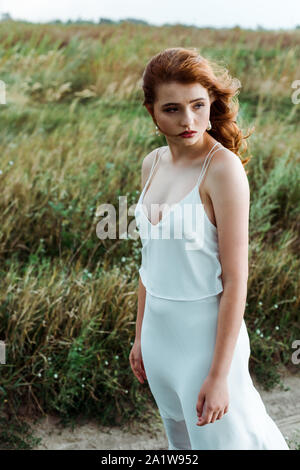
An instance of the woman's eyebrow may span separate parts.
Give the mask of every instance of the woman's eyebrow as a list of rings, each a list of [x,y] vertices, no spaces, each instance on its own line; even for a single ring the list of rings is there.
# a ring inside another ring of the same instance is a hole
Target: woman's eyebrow
[[[165,107],[163,106],[174,105],[178,105],[181,103],[169,102],[171,103],[166,103],[161,106]],[[205,101],[205,98],[203,97],[198,98],[194,99],[189,102],[190,103],[201,100],[204,101]]]

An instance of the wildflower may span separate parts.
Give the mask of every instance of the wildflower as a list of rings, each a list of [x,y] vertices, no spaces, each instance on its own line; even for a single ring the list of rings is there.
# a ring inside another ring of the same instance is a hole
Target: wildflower
[[[276,308],[277,310],[278,306],[277,303],[276,305],[275,303],[274,308]]]
[[[259,334],[261,333],[259,328],[258,330],[257,328],[256,333]]]
[[[278,330],[279,330],[279,326],[275,326],[275,329]]]
[[[108,365],[108,361],[105,361],[105,365]]]
[[[116,354],[115,359],[118,359],[120,357],[117,355]]]
[[[260,335],[262,338],[264,336],[262,332]]]
[[[54,377],[55,379],[59,377],[58,376],[55,372]]]
[[[85,384],[82,384],[82,388],[86,387],[85,386]]]
[[[127,261],[126,260],[126,257],[122,257],[121,260],[123,262]]]
[[[9,164],[12,165],[15,163],[13,161],[9,161]]]
[[[3,173],[1,169],[0,172],[1,175]]]
[[[260,301],[258,302],[259,306],[262,306],[264,304]]]

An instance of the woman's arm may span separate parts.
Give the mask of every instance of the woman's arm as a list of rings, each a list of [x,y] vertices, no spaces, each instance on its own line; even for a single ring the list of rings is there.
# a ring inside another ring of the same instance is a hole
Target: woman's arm
[[[137,379],[143,384],[147,378],[143,362],[141,350],[141,330],[144,313],[145,297],[146,290],[142,283],[141,278],[139,278],[138,304],[138,311],[136,323],[136,335],[135,340],[129,355],[129,359],[132,370]]]
[[[142,282],[141,276],[139,276],[138,299],[138,309],[136,323],[136,341],[140,341],[141,335],[141,331],[145,305],[146,291],[145,287]],[[142,164],[141,179],[141,192],[145,185],[150,173],[153,164],[153,160],[156,156],[157,148],[145,156]]]
[[[226,378],[229,372],[236,343],[243,319],[247,295],[248,265],[248,229],[250,198],[250,193],[248,179],[241,161],[234,153],[226,149],[217,153],[212,161],[209,174],[210,182],[208,182],[209,194],[213,204],[217,225],[220,260],[222,267],[223,290],[220,301],[218,317],[217,334],[213,359],[209,373],[209,377],[220,378]]]
[[[136,333],[135,340],[139,342],[140,342],[141,338],[141,332],[142,324],[144,313],[145,302],[146,294],[146,290],[141,280],[141,278],[139,275],[138,299],[138,307],[136,323]]]

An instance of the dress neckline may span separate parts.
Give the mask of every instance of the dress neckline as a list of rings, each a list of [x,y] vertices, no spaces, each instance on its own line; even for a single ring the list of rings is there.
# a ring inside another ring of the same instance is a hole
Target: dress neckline
[[[181,200],[175,203],[170,204],[170,209],[164,212],[163,213],[161,219],[155,224],[154,224],[149,220],[142,207],[141,210],[142,213],[149,225],[153,227],[156,227],[163,223],[164,221],[167,217],[175,208],[176,207],[183,203],[194,191],[199,186],[196,184],[189,193],[184,196]],[[202,204],[201,198],[198,190],[199,200],[200,204]],[[166,203],[162,204],[160,205],[166,205]],[[141,201],[141,207],[143,204]]]
[[[223,146],[217,141],[209,151],[204,161],[204,164],[202,165],[200,174],[195,185],[182,199],[177,202],[170,204],[170,209],[162,214],[162,216],[158,222],[154,224],[149,220],[143,208],[143,202],[146,189],[153,173],[155,167],[158,163],[160,158],[160,154],[156,164],[153,165],[148,178],[146,182],[140,197],[139,205],[141,206],[141,211],[145,219],[150,226],[154,228],[159,227],[175,208],[182,204],[196,189],[198,194],[199,204],[203,205],[199,191],[199,186],[201,183],[203,177],[206,170],[205,166],[207,161],[208,156],[209,156],[216,145],[221,145],[217,150]],[[211,222],[204,209],[204,215],[207,220],[212,227],[217,230],[216,226]],[[168,203],[163,203],[159,205],[165,205]]]

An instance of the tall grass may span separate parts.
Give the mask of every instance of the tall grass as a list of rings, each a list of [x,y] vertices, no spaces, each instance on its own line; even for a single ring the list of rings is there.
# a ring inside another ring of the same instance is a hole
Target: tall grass
[[[299,78],[300,32],[254,32],[235,28],[231,30],[213,30],[179,26],[152,27],[125,23],[120,25],[76,26],[39,25],[0,22],[0,78],[6,82],[7,104],[0,106],[0,183],[1,187],[0,212],[1,299],[0,310],[0,339],[5,340],[7,348],[6,364],[1,366],[0,403],[4,416],[56,412],[66,421],[80,413],[98,418],[101,424],[119,424],[138,419],[146,422],[152,414],[149,404],[153,399],[147,385],[141,385],[131,371],[128,358],[135,334],[138,270],[140,263],[140,243],[137,237],[100,240],[95,233],[99,219],[95,210],[101,203],[112,203],[119,215],[119,196],[127,196],[127,208],[136,203],[139,195],[142,157],[154,148],[166,144],[164,138],[155,136],[153,123],[142,107],[141,74],[148,59],[163,48],[173,46],[194,46],[207,56],[224,63],[242,84],[239,119],[242,127],[255,126],[255,132],[248,141],[252,159],[247,166],[251,196],[248,296],[245,317],[251,343],[250,370],[267,389],[278,383],[281,365],[297,370],[291,361],[293,340],[300,338],[298,277],[299,267],[299,106],[291,102],[292,82]],[[127,222],[134,219],[132,211]]]

